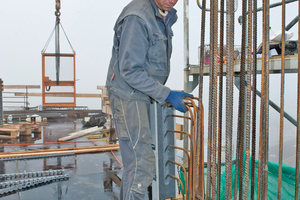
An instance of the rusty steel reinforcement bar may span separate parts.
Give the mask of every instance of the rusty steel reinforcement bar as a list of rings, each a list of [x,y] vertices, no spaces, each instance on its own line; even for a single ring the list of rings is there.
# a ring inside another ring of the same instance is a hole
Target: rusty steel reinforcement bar
[[[1,187],[4,188],[4,189],[0,191],[0,197],[2,197],[10,195],[15,193],[18,191],[22,191],[37,187],[52,183],[59,181],[64,181],[69,180],[69,175],[55,175],[57,176],[52,176],[37,178],[32,179],[15,181],[9,182],[1,183]]]
[[[169,177],[176,179],[181,185],[182,188],[184,188],[182,181],[177,177],[170,174],[169,173],[166,177],[166,179]],[[183,193],[183,199],[185,199],[185,195]]]
[[[197,126],[197,137],[196,142],[199,146],[200,155],[198,155],[198,150],[196,154],[196,159],[201,161],[199,163],[200,165],[204,164],[204,129],[204,125],[202,120],[204,119],[203,110],[203,79],[204,57],[204,53],[205,33],[205,27],[206,11],[205,13],[206,7],[206,0],[202,0],[202,5],[201,20],[201,24],[200,45],[200,57],[199,59],[200,63],[199,82],[198,105],[199,109],[201,104],[202,105],[201,109],[202,111],[198,113]],[[200,166],[200,170],[201,170],[199,179],[202,180],[199,185],[199,194],[200,198],[204,199],[205,198],[204,191],[204,166]]]
[[[253,23],[253,47],[252,45],[253,51],[252,49],[253,55],[253,61],[252,82],[252,86],[253,90],[252,95],[252,136],[251,151],[252,155],[251,166],[251,192],[250,196],[251,200],[254,200],[255,190],[255,169],[256,149],[256,98],[257,82],[257,72],[256,74],[257,68],[257,0],[253,0],[253,19],[252,17]]]
[[[31,156],[14,157],[12,156],[13,157],[0,158],[0,161],[8,161],[23,160],[34,159],[38,159],[51,158],[58,157],[73,156],[76,154],[72,153],[58,153],[56,154],[47,154]]]
[[[237,146],[237,156],[239,156],[239,162],[237,166],[238,166],[240,176],[239,177],[239,185],[238,189],[239,195],[239,199],[243,199],[243,189],[244,183],[243,185],[244,177],[244,164],[243,166],[244,155],[245,145],[244,147],[245,133],[245,101],[246,97],[245,90],[245,74],[246,52],[246,20],[247,0],[243,0],[242,3],[242,43],[241,64],[241,68],[240,79],[241,77],[240,85],[240,89],[238,115],[238,127],[237,132],[239,136],[239,143]],[[238,174],[237,172],[236,175]]]
[[[250,167],[250,138],[251,140],[250,134],[251,126],[250,128],[251,120],[251,88],[251,76],[253,68],[252,65],[253,60],[252,55],[252,44],[253,42],[252,37],[253,21],[252,19],[253,15],[252,4],[252,0],[248,0],[248,10],[250,13],[248,14],[247,25],[247,32],[248,30],[247,39],[247,50],[246,54],[247,56],[247,60],[246,71],[247,71],[251,72],[246,74],[246,81],[247,83],[246,88],[246,92],[245,119],[245,164],[244,169],[245,173],[243,198],[248,200],[249,196],[249,183],[250,175],[249,171]]]
[[[224,53],[224,20],[225,4],[225,0],[221,0],[220,5],[221,3],[220,23],[220,40],[219,38],[220,44],[220,51],[219,56],[220,54],[219,71],[219,95],[218,116],[218,142],[217,147],[218,145],[217,153],[218,151],[217,158],[217,198],[220,199],[221,187],[221,166],[222,136],[222,128],[223,120],[222,122],[223,114],[222,116],[223,110],[223,65],[224,61],[223,57]]]
[[[117,144],[113,144],[109,145],[105,145],[91,146],[76,147],[62,148],[48,149],[32,150],[25,151],[19,152],[21,151],[9,152],[0,152],[0,158],[1,156],[2,155],[10,155],[26,153],[30,154],[31,153],[35,153],[50,152],[48,151],[54,152],[59,151],[74,150],[87,149],[102,148],[119,147],[119,145]]]
[[[298,199],[299,197],[299,166],[300,162],[299,158],[300,150],[300,55],[298,52],[298,86],[297,91],[298,89],[297,98],[297,122],[296,145],[297,146],[296,153],[296,169],[295,186],[295,199]],[[298,47],[300,44],[300,39],[299,41],[300,35],[300,23],[298,23]],[[298,5],[298,22],[300,19],[300,2]]]
[[[232,199],[232,146],[233,124],[233,78],[234,60],[233,55],[234,54],[230,53],[226,56],[227,60],[226,71],[227,71],[226,78],[226,143],[225,166],[225,199]],[[229,53],[234,51],[234,27],[235,23],[234,16],[234,6],[233,1],[227,0],[226,5],[228,12],[226,18],[226,33],[227,37],[226,41]]]
[[[184,118],[191,120],[190,129],[190,133],[185,131],[173,130],[167,130],[164,137],[170,132],[178,133],[182,133],[186,135],[189,139],[190,143],[190,156],[188,152],[185,148],[183,148],[171,145],[166,146],[166,151],[170,147],[176,148],[185,151],[185,154],[188,159],[188,177],[185,171],[185,178],[187,183],[186,187],[186,198],[194,200],[199,197],[204,196],[203,192],[199,194],[199,182],[202,188],[204,185],[204,159],[203,161],[204,156],[201,156],[203,146],[198,146],[197,139],[202,138],[197,136],[197,135],[201,133],[197,133],[197,130],[201,130],[203,133],[203,126],[199,129],[197,126],[198,118],[198,114],[199,110],[203,115],[203,105],[200,110],[195,104],[194,100],[198,100],[198,98],[194,98],[186,97],[185,100],[186,108],[189,110],[190,117],[185,116]],[[174,164],[180,165],[185,170],[184,166],[174,161],[168,160],[166,166],[170,161]],[[183,117],[176,115],[169,115],[166,117]],[[187,103],[188,100],[191,103]],[[201,120],[203,124],[203,119],[201,119]],[[198,165],[203,165],[202,167]]]
[[[194,199],[195,197],[195,185],[194,185],[196,181],[195,178],[197,175],[195,173],[195,167],[196,169],[195,162],[195,157],[194,155],[196,151],[195,148],[196,148],[195,141],[195,130],[194,132],[195,124],[195,114],[193,117],[193,113],[190,107],[188,106],[186,106],[190,113],[192,119],[191,122],[190,128],[191,138],[192,138],[190,143],[191,143],[190,149],[191,159],[191,165],[189,170],[190,178],[190,187],[192,191],[192,193],[190,193],[191,198]]]
[[[117,146],[113,147],[104,147],[100,148],[98,147],[86,149],[79,149],[69,150],[57,151],[53,151],[49,150],[48,152],[40,152],[34,153],[36,152],[27,153],[26,151],[22,152],[19,152],[19,154],[2,154],[0,155],[0,159],[5,158],[11,158],[27,156],[40,156],[54,154],[58,154],[73,153],[77,154],[92,153],[107,151],[115,150],[119,150],[119,147]]]
[[[190,140],[190,144],[191,148],[190,152],[190,156],[188,160],[188,168],[189,166],[188,170],[189,170],[188,182],[187,186],[189,191],[189,194],[191,194],[191,191],[192,187],[191,189],[192,183],[191,184],[192,180],[192,175],[191,171],[193,158],[192,151],[193,148],[192,137],[190,133],[184,131],[180,131],[175,130],[171,131],[167,131],[165,134],[165,137],[167,133],[171,132],[178,133],[182,133],[186,135],[187,135]]]
[[[284,124],[284,97],[285,77],[285,49],[286,48],[282,48],[281,55],[281,83],[280,102],[280,108],[281,106],[280,115],[280,125],[279,144],[279,160],[278,179],[278,185],[277,196],[278,200],[282,199],[281,198],[281,190],[282,176],[282,172],[283,152],[283,144]],[[285,47],[285,6],[286,8],[285,0],[282,0],[282,34],[281,43],[283,47]]]
[[[167,166],[168,162],[170,162],[181,167],[183,169],[184,173],[185,181],[187,181],[187,173],[185,167],[180,163],[174,161],[168,160],[166,164]],[[188,195],[187,194],[187,186],[183,187],[185,185],[182,185],[183,193],[183,200],[185,200],[184,195],[186,198],[186,200],[187,200]]]
[[[61,169],[57,170],[42,171],[30,172],[19,173],[5,174],[0,174],[0,179],[9,180],[23,178],[30,178],[43,177],[48,176],[63,175],[65,174],[65,170],[64,169]],[[1,184],[0,187],[1,188],[2,188]]]

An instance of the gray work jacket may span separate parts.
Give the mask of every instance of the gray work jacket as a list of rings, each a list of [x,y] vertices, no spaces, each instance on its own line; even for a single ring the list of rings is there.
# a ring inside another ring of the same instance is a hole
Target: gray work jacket
[[[161,103],[165,101],[170,91],[169,87],[164,86],[169,75],[170,69],[170,60],[172,49],[172,38],[173,34],[171,27],[177,20],[176,10],[172,9],[166,17],[164,23],[158,9],[153,0],[133,0],[125,7],[116,22],[114,29],[115,32],[113,44],[112,55],[108,71],[106,85],[108,91],[126,100],[138,100],[149,101],[153,99]],[[164,31],[159,27],[164,24]]]

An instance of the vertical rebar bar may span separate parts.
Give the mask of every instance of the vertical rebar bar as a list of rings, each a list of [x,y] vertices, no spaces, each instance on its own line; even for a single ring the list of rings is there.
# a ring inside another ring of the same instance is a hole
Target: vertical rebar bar
[[[282,47],[281,52],[281,83],[280,102],[280,109],[281,107],[280,114],[280,127],[279,146],[279,159],[278,180],[278,184],[277,199],[280,200],[281,198],[281,189],[282,175],[282,171],[283,151],[283,143],[284,123],[284,97],[285,77],[285,0],[282,0],[282,34],[281,43]]]
[[[262,177],[261,184],[262,182],[261,196],[262,200],[267,198],[268,183],[268,158],[269,152],[268,154],[269,148],[269,106],[269,0],[265,0],[263,3],[263,43],[262,66],[262,85],[261,116],[261,124],[262,154],[261,179]]]
[[[248,26],[247,33],[248,31],[247,38],[247,58],[246,81],[247,85],[246,102],[246,120],[245,124],[246,128],[245,133],[245,167],[244,194],[244,199],[248,199],[249,197],[249,181],[250,151],[250,130],[251,130],[250,126],[251,122],[250,123],[250,118],[251,112],[250,114],[251,104],[251,75],[250,77],[252,70],[252,59],[253,61],[251,49],[252,51],[252,30],[253,26],[252,15],[253,14],[252,9],[252,0],[248,0],[248,13],[249,11],[247,23],[248,21]]]
[[[243,176],[244,170],[243,164],[244,160],[244,131],[245,123],[244,125],[245,109],[245,63],[246,51],[245,53],[246,47],[246,18],[247,0],[243,0],[242,3],[242,40],[241,45],[242,43],[241,55],[240,76],[240,91],[239,100],[238,121],[238,126],[237,133],[239,136],[239,143],[237,143],[237,158],[239,155],[239,161],[236,165],[239,170],[235,172],[237,173],[235,174],[239,174],[239,199],[243,199],[243,182],[244,174]]]
[[[253,87],[252,96],[252,142],[251,146],[252,150],[251,169],[251,200],[254,200],[255,188],[255,171],[256,147],[256,96],[257,80],[257,76],[256,72],[257,68],[257,21],[257,0],[253,0],[253,50],[253,61],[252,82],[252,89]]]
[[[300,157],[299,159],[300,153],[300,55],[298,52],[298,82],[297,105],[297,126],[296,141],[297,139],[296,146],[297,147],[296,154],[296,169],[295,186],[295,199],[298,199],[299,193],[299,167]],[[298,47],[300,44],[300,39],[299,41],[300,35],[300,23],[298,23]],[[298,22],[300,19],[300,2],[298,2]]]
[[[200,158],[200,162],[197,162],[200,164],[199,169],[200,171],[198,191],[199,191],[199,195],[203,200],[205,196],[204,193],[204,155],[203,157],[204,150],[204,142],[203,138],[204,138],[203,128],[204,124],[202,123],[203,117],[204,119],[203,112],[203,78],[204,58],[204,52],[205,32],[205,25],[206,11],[205,13],[206,5],[206,0],[203,0],[202,2],[203,8],[202,6],[201,21],[201,29],[200,42],[201,40],[200,47],[200,56],[199,63],[200,61],[199,82],[199,97],[198,106],[200,111],[199,112],[197,124],[197,129],[198,127],[197,134],[197,144],[199,144],[198,150],[197,153]]]
[[[214,68],[213,69],[214,61],[214,53],[213,49],[214,39],[212,36],[214,32],[213,24],[214,16],[212,10],[210,13],[210,68],[209,87],[209,100],[208,119],[208,130],[207,149],[207,175],[206,194],[206,199],[211,199],[211,182],[212,182],[211,178],[212,150],[212,134],[213,106],[212,100],[213,88],[213,78],[212,76]],[[211,8],[214,4],[214,0],[210,0],[210,2]]]
[[[224,44],[224,7],[225,1],[221,0],[220,4],[221,8],[220,19],[220,40],[219,38],[220,44],[220,49],[219,56],[220,54],[219,69],[219,99],[218,118],[218,158],[218,162],[217,166],[218,170],[217,177],[217,199],[220,199],[221,187],[221,165],[222,145],[222,120],[223,114],[222,116],[223,108],[223,81],[223,58],[224,52],[223,48]]]
[[[228,53],[226,57],[227,58],[226,67],[226,139],[225,172],[225,199],[231,199],[232,189],[232,143],[233,121],[233,78],[234,60],[233,56],[234,46],[234,4],[232,0],[227,0],[226,5],[227,10],[226,15],[226,31],[227,49]]]
[[[218,117],[217,119],[218,103],[218,98],[217,93],[218,87],[217,76],[217,71],[218,59],[217,54],[219,53],[218,44],[218,0],[214,0],[212,5],[213,7],[213,29],[214,29],[212,37],[213,37],[213,44],[212,42],[213,50],[213,71],[211,75],[212,77],[212,105],[213,103],[212,110],[212,124],[213,142],[212,155],[213,159],[212,164],[212,191],[213,191],[212,195],[212,199],[216,199],[216,191],[217,185],[216,181],[217,175],[217,155],[217,125]]]

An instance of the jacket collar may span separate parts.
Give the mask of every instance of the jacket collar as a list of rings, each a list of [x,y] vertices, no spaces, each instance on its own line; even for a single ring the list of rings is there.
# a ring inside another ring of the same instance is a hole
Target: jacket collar
[[[166,19],[169,18],[170,20],[170,26],[172,26],[177,20],[177,10],[173,8],[168,12],[168,16],[167,14]],[[149,0],[153,9],[154,9],[155,15],[157,17],[162,18],[159,12],[159,11],[158,7],[154,1],[155,0]]]

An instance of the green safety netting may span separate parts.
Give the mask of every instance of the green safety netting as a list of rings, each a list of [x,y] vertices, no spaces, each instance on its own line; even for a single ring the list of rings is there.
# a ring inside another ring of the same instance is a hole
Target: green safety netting
[[[283,164],[282,168],[281,199],[285,199],[286,200],[295,198],[295,183],[296,169],[287,165]],[[278,187],[278,178],[279,164],[277,163],[269,162],[268,167],[268,198],[269,200],[273,200],[277,199]],[[221,190],[220,199],[225,199],[225,166],[222,166],[221,185]],[[258,169],[258,160],[255,160],[255,198],[256,200],[257,192]],[[232,198],[234,194],[234,190],[235,168],[235,164],[233,164],[232,167]],[[250,200],[251,182],[251,164],[249,167],[249,175],[250,173],[249,182],[249,198]],[[180,171],[180,178],[183,183],[183,184],[185,188],[185,184],[184,175],[183,171]],[[182,188],[183,187],[179,186],[179,190],[182,194]],[[206,178],[206,167],[204,173]],[[205,181],[206,183],[206,179],[205,177]]]

